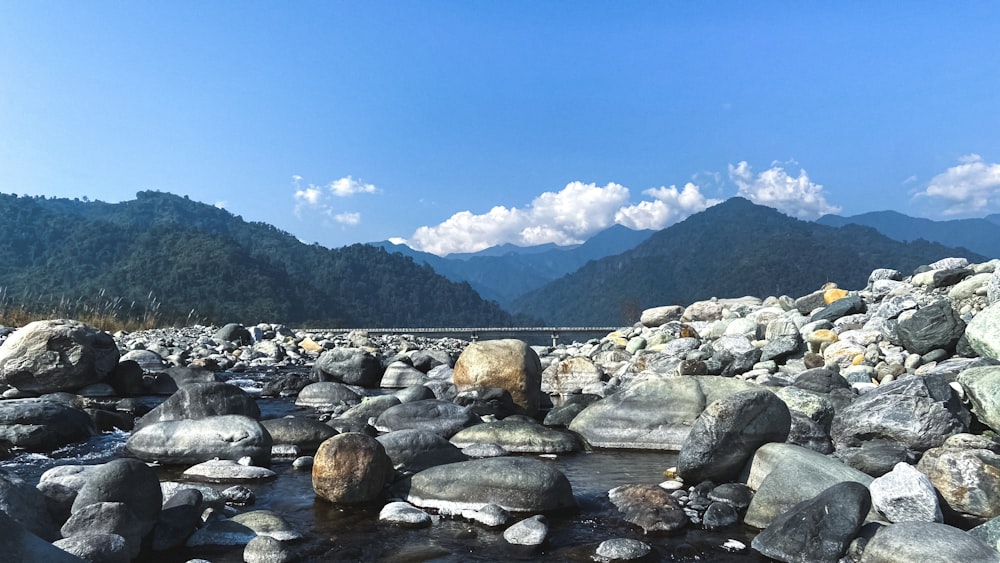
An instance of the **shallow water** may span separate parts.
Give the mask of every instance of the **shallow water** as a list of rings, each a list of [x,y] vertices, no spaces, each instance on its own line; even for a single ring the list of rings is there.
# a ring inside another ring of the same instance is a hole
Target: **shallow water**
[[[278,513],[306,537],[294,543],[303,561],[486,562],[513,561],[590,561],[599,543],[607,538],[628,537],[651,543],[654,551],[649,560],[688,562],[754,562],[767,560],[748,548],[755,531],[738,526],[718,532],[707,532],[694,526],[680,535],[644,535],[641,529],[621,521],[607,497],[607,491],[616,486],[635,483],[657,483],[664,480],[663,470],[676,464],[676,454],[644,451],[601,450],[560,456],[551,460],[570,479],[578,506],[577,510],[548,515],[550,530],[547,540],[539,549],[508,545],[502,538],[503,528],[493,529],[465,521],[434,516],[434,524],[429,528],[407,529],[378,522],[379,507],[341,508],[316,498],[311,488],[311,473],[291,469],[291,460],[276,460],[271,468],[279,474],[275,480],[248,486],[256,492],[257,502],[245,510],[266,509]],[[27,454],[2,462],[0,466],[34,484],[45,470],[57,465],[102,463],[123,455],[126,432],[103,433],[89,441],[62,449],[49,456]],[[218,563],[242,563],[243,546],[220,549],[179,549],[169,553],[144,554],[137,562],[182,563],[197,556]],[[260,399],[264,419],[311,412],[286,399]],[[721,546],[728,539],[735,539],[748,546],[746,550],[731,553]],[[162,480],[175,480],[179,472],[176,468],[158,468]],[[220,491],[230,485],[212,485]]]

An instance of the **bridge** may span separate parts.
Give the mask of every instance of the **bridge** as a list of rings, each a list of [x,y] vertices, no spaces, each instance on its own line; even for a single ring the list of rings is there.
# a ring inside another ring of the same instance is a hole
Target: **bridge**
[[[370,334],[442,334],[446,335],[453,334],[469,335],[470,340],[476,342],[482,334],[514,334],[518,333],[547,334],[551,336],[553,348],[557,345],[560,334],[569,333],[608,334],[623,327],[610,327],[588,326],[586,327],[475,327],[453,328],[353,328],[313,329],[304,329],[303,332],[314,334],[321,333],[330,333],[339,334],[357,331],[366,332]]]

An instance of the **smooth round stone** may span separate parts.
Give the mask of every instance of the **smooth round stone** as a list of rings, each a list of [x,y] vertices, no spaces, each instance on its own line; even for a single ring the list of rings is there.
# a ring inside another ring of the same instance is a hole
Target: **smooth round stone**
[[[294,529],[282,518],[273,512],[265,510],[258,510],[238,514],[232,517],[231,521],[247,527],[254,531],[259,536],[268,536],[281,541],[287,541],[300,539],[303,535]]]
[[[488,504],[477,510],[462,510],[460,514],[462,518],[476,522],[489,527],[498,527],[504,525],[509,521],[510,515],[505,509],[495,504]]]
[[[232,504],[242,506],[253,504],[256,499],[255,493],[247,487],[242,485],[236,485],[223,490],[220,494],[221,498],[228,504]]]
[[[504,531],[503,536],[507,542],[515,545],[534,546],[541,545],[544,541],[548,533],[548,523],[545,515],[535,515],[512,525]]]
[[[500,445],[495,443],[490,443],[478,442],[469,445],[461,449],[461,453],[471,458],[481,458],[500,457],[508,455],[510,452]]]
[[[515,420],[500,420],[466,428],[453,435],[449,441],[458,447],[463,448],[478,443],[494,443],[510,452],[525,453],[564,453],[580,450],[580,443],[573,435],[548,428],[533,422],[523,422]]]
[[[305,451],[314,452],[323,441],[337,434],[336,430],[324,423],[314,419],[299,417],[287,417],[283,418],[263,420],[259,423],[271,434],[273,445],[294,445]]]
[[[278,476],[275,472],[267,468],[243,465],[232,460],[211,460],[192,466],[183,472],[183,476],[191,480],[214,483],[257,481],[272,479]]]
[[[87,506],[75,512],[63,526],[60,531],[64,539],[79,535],[100,534],[113,534],[123,538],[127,546],[127,553],[133,558],[139,555],[144,532],[143,525],[125,504],[118,502],[98,502]]]
[[[78,557],[83,561],[99,563],[128,563],[131,559],[129,547],[122,536],[112,533],[86,533],[54,541],[53,545],[71,555]],[[44,561],[51,561],[49,558]]]
[[[302,456],[295,459],[292,463],[292,468],[298,470],[311,470],[314,460],[314,456]]]
[[[297,560],[297,557],[291,548],[275,538],[267,536],[257,536],[248,542],[243,553],[243,559],[244,563],[291,563]]]
[[[654,532],[674,532],[684,528],[688,524],[688,519],[678,499],[657,485],[636,484],[619,486],[609,491],[608,495],[611,502],[619,511],[625,521],[640,527],[645,533]]]
[[[186,547],[218,546],[223,547],[244,546],[258,535],[249,527],[227,519],[208,522],[192,534],[185,543]]]
[[[381,510],[379,514],[379,520],[393,524],[409,527],[422,527],[431,525],[432,520],[429,514],[407,502],[398,501],[386,504]]]
[[[596,556],[602,561],[625,561],[639,559],[648,555],[651,551],[650,545],[640,541],[628,538],[614,538],[602,542],[598,547],[596,551]]]
[[[414,473],[433,466],[460,461],[464,461],[468,458],[456,447],[444,438],[430,431],[413,429],[395,431],[381,435],[376,438],[384,447],[396,470]]]
[[[361,399],[359,395],[344,384],[332,381],[323,381],[309,384],[300,391],[295,402],[296,406],[305,406],[314,408],[321,411],[327,411],[343,405],[353,405],[359,403]]]

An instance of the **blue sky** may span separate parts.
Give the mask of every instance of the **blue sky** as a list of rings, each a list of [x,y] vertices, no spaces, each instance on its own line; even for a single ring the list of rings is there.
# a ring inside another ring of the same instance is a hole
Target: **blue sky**
[[[71,2],[0,0],[0,192],[123,202],[150,188],[225,207],[248,220],[269,222],[305,240],[330,246],[397,238],[434,253],[471,251],[497,244],[573,243],[616,223],[638,228],[662,228],[729,196],[740,195],[808,220],[830,211],[848,215],[886,209],[938,219],[981,216],[1000,211],[1000,8],[997,2],[926,3],[816,2],[434,2]]]

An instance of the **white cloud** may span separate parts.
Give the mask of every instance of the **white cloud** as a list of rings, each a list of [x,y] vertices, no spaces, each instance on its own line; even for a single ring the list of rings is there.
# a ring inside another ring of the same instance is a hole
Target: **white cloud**
[[[346,197],[357,194],[370,193],[377,193],[378,189],[372,184],[368,184],[354,179],[350,176],[346,176],[330,183],[328,187],[331,193],[338,197]]]
[[[347,225],[352,226],[360,224],[361,220],[361,216],[360,213],[354,212],[343,212],[345,213],[340,213],[333,216],[334,220],[339,223],[343,225]]]
[[[696,185],[689,182],[682,191],[673,186],[647,190],[642,193],[654,199],[631,205],[628,187],[612,182],[604,186],[576,181],[568,184],[558,192],[544,192],[524,208],[497,206],[482,215],[463,210],[436,226],[419,227],[407,243],[414,248],[441,255],[459,252],[473,252],[505,243],[527,246],[551,243],[560,245],[577,244],[617,223],[636,229],[661,229],[718,201],[705,199]]]
[[[976,153],[960,157],[958,165],[949,168],[944,172],[933,177],[925,190],[918,193],[917,197],[936,198],[946,206],[942,213],[949,216],[981,214],[992,211],[1000,207],[1000,164],[984,162],[981,156]]]
[[[720,202],[716,199],[706,199],[697,185],[689,182],[684,186],[683,190],[678,190],[676,186],[653,188],[645,190],[643,194],[652,197],[652,201],[646,200],[634,205],[621,208],[615,213],[615,222],[633,229],[661,229]]]
[[[828,213],[839,213],[840,207],[827,203],[823,192],[823,186],[812,182],[804,169],[800,169],[798,177],[791,176],[777,163],[772,163],[772,167],[754,176],[750,166],[745,160],[735,165],[728,165],[730,179],[738,186],[738,195],[744,197],[758,204],[772,207],[802,219],[812,219]]]

